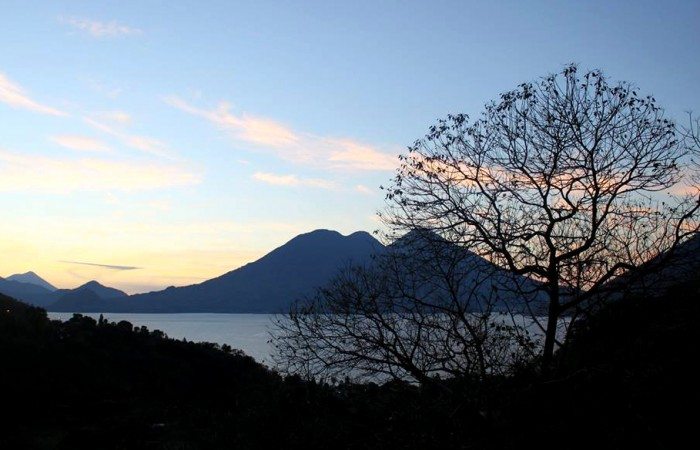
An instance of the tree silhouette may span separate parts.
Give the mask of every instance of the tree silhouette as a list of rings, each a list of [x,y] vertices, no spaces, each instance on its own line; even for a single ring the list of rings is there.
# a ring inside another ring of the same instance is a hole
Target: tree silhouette
[[[518,279],[474,254],[427,230],[414,230],[392,244],[368,266],[348,266],[312,297],[295,303],[289,314],[278,318],[274,342],[278,354],[279,366],[289,373],[303,374],[309,378],[341,379],[349,375],[374,381],[387,379],[412,380],[422,384],[442,385],[441,377],[470,377],[483,380],[488,375],[504,374],[533,356],[535,345],[527,330],[516,326],[509,315],[496,315],[497,310],[503,312],[504,286],[511,290],[514,283],[528,284],[531,292],[535,284],[523,278]],[[526,291],[524,284],[519,290]]]
[[[416,228],[432,230],[457,245],[463,246],[501,267],[541,282],[548,301],[546,320],[539,322],[546,336],[541,358],[544,369],[550,366],[557,338],[557,328],[563,315],[586,314],[614,278],[675,247],[696,230],[697,197],[676,198],[666,193],[688,175],[681,169],[689,150],[679,140],[678,130],[652,96],[643,96],[628,82],[612,84],[597,70],[580,75],[577,66],[572,64],[559,73],[502,94],[498,100],[488,104],[480,117],[474,120],[463,114],[451,115],[430,128],[428,135],[411,146],[387,192],[388,207],[382,216],[394,237]]]
[[[689,193],[692,195],[698,195],[700,192],[700,168],[700,118],[695,117],[692,113],[688,113],[688,124],[680,129],[686,146],[691,156],[691,160],[690,165],[692,172],[689,189]]]

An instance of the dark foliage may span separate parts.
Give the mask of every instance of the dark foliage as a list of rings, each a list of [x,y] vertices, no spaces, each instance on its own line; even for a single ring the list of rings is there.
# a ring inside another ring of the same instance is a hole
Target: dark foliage
[[[485,436],[479,419],[464,421],[465,413],[458,409],[459,402],[447,395],[396,383],[382,386],[342,384],[334,387],[304,381],[294,377],[283,378],[235,350],[228,353],[213,344],[198,344],[168,339],[161,332],[132,327],[128,322],[111,323],[78,315],[64,323],[48,320],[44,311],[0,296],[0,354],[2,358],[0,377],[5,418],[0,429],[0,448],[165,448],[172,449],[207,448],[374,448],[456,447],[459,442],[473,441]]]
[[[677,288],[663,298],[626,300],[608,306],[578,325],[571,341],[557,355],[558,370],[545,379],[526,367],[514,376],[481,380],[461,379],[442,384],[448,388],[416,387],[394,381],[385,385],[340,383],[330,386],[277,375],[243,354],[213,345],[170,340],[160,332],[133,327],[127,322],[111,323],[78,316],[64,323],[48,320],[44,311],[0,296],[0,381],[5,417],[0,424],[0,448],[153,448],[176,449],[205,448],[535,448],[676,448],[683,437],[690,434],[696,382],[693,361],[698,340],[698,283]]]
[[[511,426],[511,436],[542,438],[547,437],[553,447],[575,449],[608,448],[664,449],[681,448],[692,442],[697,415],[693,412],[697,404],[697,371],[695,362],[700,333],[697,323],[700,312],[700,282],[686,282],[671,289],[663,296],[651,299],[639,297],[630,298],[607,305],[586,321],[577,323],[572,339],[558,352],[558,372],[546,379],[518,389],[511,403],[502,405],[507,414],[503,421]],[[512,447],[520,447],[515,440]]]

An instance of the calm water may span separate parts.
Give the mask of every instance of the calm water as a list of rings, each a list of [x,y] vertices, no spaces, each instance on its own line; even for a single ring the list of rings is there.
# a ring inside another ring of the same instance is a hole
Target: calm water
[[[216,313],[178,314],[135,314],[103,313],[105,318],[114,322],[125,320],[136,326],[145,326],[150,330],[158,330],[162,331],[172,338],[179,339],[185,338],[189,341],[200,342],[204,341],[225,344],[243,351],[257,360],[268,365],[272,365],[272,345],[268,342],[270,337],[269,332],[273,326],[273,315],[257,314],[220,314]],[[51,313],[47,313],[51,319],[66,320],[72,317],[72,313]],[[98,318],[100,313],[85,313],[82,315]]]
[[[103,313],[105,318],[114,322],[125,320],[136,326],[145,326],[150,330],[160,330],[172,338],[179,339],[185,338],[189,341],[202,342],[212,342],[220,344],[227,344],[236,349],[242,350],[248,355],[269,366],[273,366],[273,347],[270,342],[270,331],[274,329],[274,315],[258,314],[183,313],[178,314]],[[71,318],[74,313],[56,313],[48,312],[50,319],[67,320]],[[531,323],[527,328],[536,336],[541,333]],[[97,319],[101,313],[84,313],[84,315]],[[530,320],[520,316],[520,321],[526,322]],[[507,316],[502,316],[503,320],[507,322]]]

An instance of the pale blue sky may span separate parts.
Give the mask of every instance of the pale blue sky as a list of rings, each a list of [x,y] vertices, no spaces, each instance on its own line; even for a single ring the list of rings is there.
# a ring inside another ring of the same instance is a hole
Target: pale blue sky
[[[58,285],[71,287],[93,277],[131,292],[199,281],[217,275],[256,258],[301,232],[327,227],[346,233],[377,228],[372,215],[384,203],[378,186],[391,178],[395,155],[421,135],[438,118],[454,112],[479,113],[483,104],[503,91],[576,62],[584,68],[602,68],[610,78],[632,81],[663,104],[672,118],[683,119],[685,110],[700,109],[698,44],[700,40],[700,2],[586,1],[559,2],[323,1],[268,2],[142,1],[0,2],[0,207],[4,213],[0,231],[0,276],[33,269]],[[139,270],[117,271],[65,264],[62,260],[136,266]]]

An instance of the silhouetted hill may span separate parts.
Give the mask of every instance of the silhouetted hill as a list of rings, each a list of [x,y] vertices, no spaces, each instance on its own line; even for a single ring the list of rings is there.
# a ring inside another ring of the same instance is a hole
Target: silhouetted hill
[[[54,291],[58,289],[32,271],[30,271],[22,274],[15,274],[7,277],[6,279],[23,283],[33,284],[34,285],[40,286],[49,291]]]
[[[120,290],[104,286],[96,281],[91,281],[71,290],[61,290],[57,299],[47,307],[49,310],[59,312],[70,312],[83,311],[98,312],[103,311],[110,306],[112,301],[126,298],[127,294]]]
[[[51,311],[60,312],[90,311],[98,311],[106,307],[106,303],[92,290],[87,289],[85,290],[76,290],[68,291],[48,307]]]
[[[93,280],[78,287],[73,290],[74,292],[91,291],[95,293],[99,298],[104,299],[110,299],[126,297],[127,295],[126,293],[120,290],[113,288],[104,286],[98,282]]]
[[[700,269],[700,234],[696,234],[680,244],[671,252],[664,253],[654,258],[637,268],[608,282],[602,289],[599,298],[614,298],[642,296],[649,298],[664,296],[668,290],[680,284],[691,282],[697,279]]]
[[[161,291],[137,295],[111,302],[104,311],[155,312],[215,312],[238,313],[274,313],[286,311],[293,300],[299,297],[312,294],[315,289],[323,285],[342,267],[349,264],[364,264],[370,261],[373,254],[383,251],[383,245],[367,232],[358,232],[345,236],[335,231],[317,230],[296,237],[258,260],[218,277],[196,285],[169,288]]]
[[[6,279],[0,279],[0,293],[36,306],[49,308],[53,311],[64,311],[68,312],[79,311],[100,311],[109,305],[109,301],[127,297],[127,294],[120,290],[104,286],[96,281],[91,281],[74,289],[55,289],[51,291],[39,285]]]
[[[4,294],[10,297],[19,299],[27,303],[37,306],[46,306],[56,300],[57,296],[55,295],[57,291],[51,291],[39,285],[7,279],[0,279],[0,293]]]
[[[164,290],[125,297],[121,291],[105,291],[102,287],[89,284],[74,290],[79,292],[64,292],[52,303],[44,303],[50,311],[87,312],[153,312],[168,313],[191,312],[248,313],[278,313],[287,311],[293,301],[313,294],[316,289],[325,285],[343,268],[353,264],[366,265],[375,263],[374,256],[390,253],[404,253],[411,271],[430,277],[431,270],[437,270],[433,262],[443,260],[446,254],[459,255],[460,265],[458,272],[464,292],[470,291],[477,284],[475,291],[485,298],[498,291],[499,300],[495,304],[495,310],[519,312],[526,309],[522,293],[528,292],[530,307],[536,311],[542,308],[544,298],[539,285],[526,277],[516,276],[476,255],[444,240],[437,235],[425,230],[414,230],[390,245],[391,252],[367,232],[358,232],[345,236],[331,230],[317,230],[298,236],[259,259],[218,277],[195,285],[168,288]],[[472,307],[477,310],[483,307],[476,303]],[[94,290],[97,295],[91,295],[88,290]]]
[[[667,288],[662,296],[655,297],[637,296],[627,297],[607,304],[588,319],[577,323],[572,337],[557,354],[558,368],[550,376],[531,382],[525,379],[518,381],[521,385],[504,406],[512,448],[522,448],[522,438],[533,438],[541,449],[589,449],[594,448],[667,449],[682,448],[695,437],[696,416],[690,412],[696,410],[698,381],[694,363],[700,338],[700,328],[697,324],[700,313],[700,271],[692,278]]]
[[[0,448],[63,449],[261,449],[265,448],[314,449],[454,448],[468,436],[470,443],[484,439],[483,421],[469,406],[461,405],[438,391],[397,383],[382,386],[345,384],[336,388],[302,380],[298,377],[283,377],[259,364],[239,351],[209,343],[197,344],[169,339],[161,332],[134,327],[128,322],[111,323],[77,315],[65,322],[49,321],[44,310],[21,303],[0,295],[0,352],[3,364],[0,376],[4,411],[9,412],[0,422]]]
[[[437,302],[454,296],[464,303],[468,302],[471,311],[482,311],[487,308],[501,312],[525,313],[530,311],[541,313],[546,311],[547,297],[541,284],[525,276],[517,275],[506,269],[501,268],[464,247],[450,242],[434,232],[426,229],[415,229],[402,236],[390,245],[385,253],[386,258],[400,262],[403,272],[400,276],[410,281],[406,285],[424,286],[416,292],[426,299],[432,297]]]

